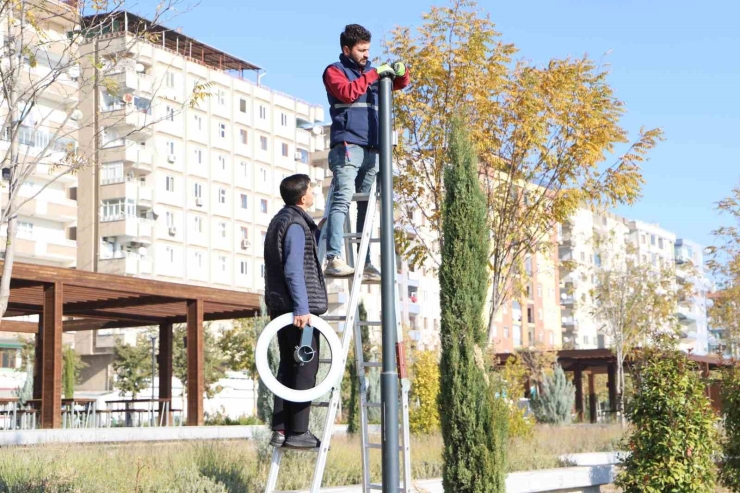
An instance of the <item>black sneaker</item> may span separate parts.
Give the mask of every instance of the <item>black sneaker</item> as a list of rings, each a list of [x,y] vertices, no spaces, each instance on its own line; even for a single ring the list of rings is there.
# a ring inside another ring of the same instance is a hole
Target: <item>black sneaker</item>
[[[301,434],[290,435],[286,438],[283,447],[293,449],[311,449],[318,448],[321,444],[320,440],[309,431]]]
[[[270,446],[277,447],[281,447],[285,441],[285,436],[284,434],[277,431],[274,431],[271,438],[270,442]]]

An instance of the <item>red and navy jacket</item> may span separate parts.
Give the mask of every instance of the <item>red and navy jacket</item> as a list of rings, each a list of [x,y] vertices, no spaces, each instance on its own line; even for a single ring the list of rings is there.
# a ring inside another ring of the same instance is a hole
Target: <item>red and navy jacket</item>
[[[331,146],[344,143],[373,148],[379,148],[378,85],[379,76],[369,61],[364,68],[358,66],[352,59],[341,54],[338,62],[328,66],[324,71],[323,78],[330,107],[330,113],[332,121],[330,139]],[[409,73],[408,68],[403,77],[397,77],[393,83],[393,90],[404,89],[409,83]]]

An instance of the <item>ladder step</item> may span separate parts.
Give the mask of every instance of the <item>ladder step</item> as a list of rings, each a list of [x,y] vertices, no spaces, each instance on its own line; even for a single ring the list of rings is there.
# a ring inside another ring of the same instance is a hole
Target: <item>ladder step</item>
[[[363,368],[364,367],[368,367],[381,368],[382,366],[382,362],[366,362],[362,363]]]
[[[324,321],[331,322],[342,322],[346,321],[347,316],[321,316],[321,317]]]
[[[368,485],[368,489],[373,490],[383,490],[383,486],[380,484],[371,483]],[[399,486],[399,492],[404,491],[405,491],[403,487],[401,486]]]
[[[345,233],[343,234],[344,238],[349,240],[353,243],[358,243],[360,242],[362,237],[362,233]],[[370,238],[370,242],[372,243],[376,243],[380,242],[380,238]]]
[[[315,407],[328,408],[330,404],[329,402],[320,401],[318,402],[311,402],[311,407]]]
[[[319,359],[319,364],[331,364],[332,362],[332,360],[330,359]]]
[[[382,444],[378,443],[368,443],[366,448],[371,449],[381,449],[382,451]],[[399,445],[399,451],[403,451],[404,449],[405,448],[401,445]]]
[[[378,327],[382,326],[382,322],[380,321],[359,321],[358,320],[357,325],[363,327]]]
[[[370,193],[354,193],[352,199],[354,201],[368,201],[370,197]]]
[[[382,408],[382,404],[380,403],[371,402],[367,402],[363,405],[366,407],[371,408]]]

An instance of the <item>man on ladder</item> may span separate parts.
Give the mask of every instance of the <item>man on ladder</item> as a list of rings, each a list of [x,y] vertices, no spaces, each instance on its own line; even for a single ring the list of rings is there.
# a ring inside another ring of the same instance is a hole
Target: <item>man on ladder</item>
[[[319,340],[317,331],[310,327],[311,315],[321,315],[327,311],[327,293],[317,246],[319,229],[306,211],[313,205],[314,197],[310,178],[302,173],[284,178],[279,189],[285,205],[273,218],[267,230],[264,245],[265,273],[265,301],[271,320],[286,313],[294,313],[294,324],[284,328],[278,332],[280,359],[277,379],[285,386],[298,390],[305,390],[315,387],[319,361],[317,357],[305,364],[296,362],[293,355],[295,349],[300,343],[303,330],[313,330],[311,346],[316,355],[319,351]],[[320,446],[320,441],[308,430],[311,402],[294,403],[275,396],[272,425],[273,435],[270,444],[277,447],[300,449],[312,449]]]
[[[379,148],[378,82],[381,75],[394,73],[393,89],[398,90],[406,87],[411,79],[404,63],[384,64],[374,69],[369,60],[371,33],[359,24],[351,24],[346,26],[340,37],[341,54],[338,61],[325,69],[323,78],[327,93],[332,121],[330,135],[329,167],[333,174],[331,187],[333,191],[327,223],[327,266],[325,272],[326,277],[345,277],[353,275],[354,269],[341,258],[341,250],[344,245],[343,235],[345,219],[353,193],[369,193],[378,172]],[[380,273],[371,263],[370,249],[368,248],[363,274],[364,281],[380,281]],[[362,232],[367,210],[367,202],[358,202],[357,230]]]

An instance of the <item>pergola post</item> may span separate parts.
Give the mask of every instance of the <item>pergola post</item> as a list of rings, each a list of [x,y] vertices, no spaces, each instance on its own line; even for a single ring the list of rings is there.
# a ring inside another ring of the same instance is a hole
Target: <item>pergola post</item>
[[[574,370],[574,376],[576,391],[575,404],[577,419],[579,422],[583,420],[584,413],[583,404],[583,377],[581,365],[577,365]]]
[[[62,320],[63,308],[63,286],[61,282],[44,284],[43,293],[43,311],[42,315],[43,321],[42,353],[41,384],[41,428],[61,428],[62,354],[62,338],[63,324]]]
[[[203,396],[204,392],[204,369],[203,316],[204,312],[203,301],[199,299],[188,301],[187,306],[187,356],[188,360],[187,371],[188,375],[187,390],[188,407],[187,422],[188,426],[203,426],[204,418]]]
[[[38,331],[35,337],[34,367],[33,370],[34,377],[33,388],[33,399],[41,399],[42,395],[41,388],[42,390],[42,376],[43,360],[42,351],[43,329],[43,315],[40,314],[38,324]]]
[[[608,366],[608,382],[609,404],[609,408],[611,413],[617,413],[617,371],[616,364],[610,363]]]
[[[159,399],[166,399],[169,404],[168,409],[172,410],[172,381],[173,359],[173,325],[169,323],[159,325],[159,359],[158,363],[159,375]],[[166,402],[160,401],[159,406],[160,417],[165,410],[165,406]],[[167,420],[170,424],[172,414],[170,410]]]
[[[590,423],[597,423],[597,398],[595,386],[595,376],[593,370],[588,373],[589,397],[589,411]]]

